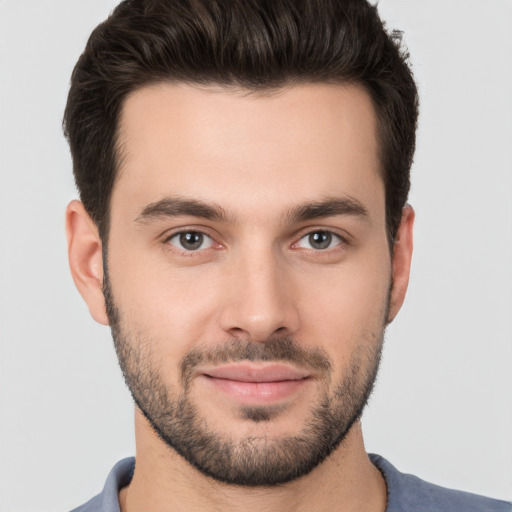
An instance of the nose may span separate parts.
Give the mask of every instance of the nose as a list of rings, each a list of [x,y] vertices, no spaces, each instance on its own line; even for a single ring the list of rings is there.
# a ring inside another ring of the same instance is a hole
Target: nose
[[[232,337],[241,338],[256,342],[264,342],[275,336],[284,337],[294,335],[299,328],[300,320],[296,301],[297,297],[290,269],[270,249],[266,251],[251,251],[251,254],[231,262],[228,283],[228,289],[220,318],[221,328]]]

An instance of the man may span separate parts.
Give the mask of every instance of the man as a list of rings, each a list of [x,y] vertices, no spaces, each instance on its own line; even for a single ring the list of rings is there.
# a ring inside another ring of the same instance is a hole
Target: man
[[[246,2],[125,1],[93,33],[73,75],[65,119],[81,201],[71,202],[66,215],[72,275],[95,320],[110,325],[122,370],[136,405],[137,458],[121,461],[109,476],[103,493],[78,510],[356,510],[360,511],[511,510],[508,503],[440,488],[399,472],[383,458],[366,455],[359,421],[377,374],[385,327],[395,318],[405,297],[412,253],[413,210],[406,204],[417,120],[417,91],[398,41],[386,34],[374,8],[362,0]]]

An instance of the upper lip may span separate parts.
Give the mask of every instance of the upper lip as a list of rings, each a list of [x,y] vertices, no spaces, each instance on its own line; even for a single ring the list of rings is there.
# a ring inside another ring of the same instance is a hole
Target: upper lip
[[[200,373],[209,377],[244,382],[252,382],[259,383],[298,380],[304,379],[310,376],[310,373],[295,367],[280,363],[252,364],[242,363],[236,364],[230,363],[230,364],[204,369]]]

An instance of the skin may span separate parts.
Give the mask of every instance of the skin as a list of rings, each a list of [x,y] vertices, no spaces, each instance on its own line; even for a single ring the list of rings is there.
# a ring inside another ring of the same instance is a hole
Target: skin
[[[379,340],[386,323],[393,320],[404,301],[410,269],[414,212],[406,206],[391,256],[386,238],[384,189],[378,155],[375,113],[369,96],[361,87],[318,84],[294,86],[269,94],[257,94],[228,89],[163,84],[139,89],[125,100],[120,127],[122,158],[111,201],[111,224],[108,249],[110,283],[127,331],[142,333],[151,341],[151,355],[170,388],[179,390],[178,367],[180,359],[197,346],[214,346],[224,340],[245,339],[264,344],[271,336],[289,336],[307,348],[321,348],[331,359],[334,380],[344,377],[353,355]],[[365,452],[359,420],[333,454],[306,476],[275,488],[247,488],[224,484],[201,474],[158,438],[141,412],[136,410],[137,467],[131,484],[119,494],[123,512],[176,510],[385,511],[386,485]],[[267,422],[252,422],[239,415],[240,401],[195,378],[190,396],[212,429],[235,440],[264,435],[271,439],[302,430],[322,384],[313,381],[277,402],[281,412]],[[102,245],[96,227],[79,201],[72,201],[67,211],[70,268],[77,286],[95,320],[108,325],[102,288],[103,276]],[[176,196],[219,206],[227,215],[222,219],[206,219],[197,215],[140,215],[152,204]],[[364,208],[365,214],[344,213],[303,220],[289,216],[298,207],[327,200],[353,200]],[[209,242],[196,251],[180,249],[178,237],[168,238],[183,229],[206,233]],[[320,231],[335,232],[330,248],[319,250],[310,246],[308,234]]]

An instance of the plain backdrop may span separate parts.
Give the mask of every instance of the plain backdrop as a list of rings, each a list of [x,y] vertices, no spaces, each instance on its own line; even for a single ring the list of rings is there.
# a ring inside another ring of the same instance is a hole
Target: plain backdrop
[[[363,419],[367,449],[385,456],[400,469],[443,485],[512,500],[512,117],[512,2],[508,0],[382,0],[379,8],[389,27],[404,30],[421,93],[421,116],[410,200],[417,212],[415,256],[407,301],[396,322],[388,329],[384,359],[377,387]],[[0,512],[50,512],[70,510],[99,492],[111,467],[117,460],[134,452],[132,404],[118,368],[108,329],[93,323],[68,274],[64,228],[64,208],[76,196],[67,145],[61,133],[61,122],[71,70],[94,26],[104,19],[115,4],[115,0],[0,0]]]

